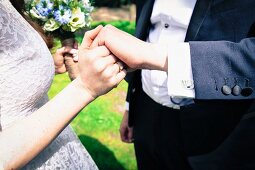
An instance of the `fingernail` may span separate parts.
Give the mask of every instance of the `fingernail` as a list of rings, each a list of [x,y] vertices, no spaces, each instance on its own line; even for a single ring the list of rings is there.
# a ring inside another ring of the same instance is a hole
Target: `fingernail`
[[[77,53],[79,51],[76,49],[72,49],[71,48],[70,53]]]
[[[74,61],[78,61],[78,55],[75,55],[73,58]]]

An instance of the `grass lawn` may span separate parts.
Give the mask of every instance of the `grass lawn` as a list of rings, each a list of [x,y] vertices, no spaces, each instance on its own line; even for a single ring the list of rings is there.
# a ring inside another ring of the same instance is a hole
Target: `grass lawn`
[[[100,170],[123,170],[121,169],[133,170],[137,169],[135,160],[135,156],[133,148],[133,145],[125,144],[120,141],[119,132],[119,127],[122,116],[124,109],[125,100],[127,88],[127,83],[123,80],[119,86],[107,94],[98,98],[84,109],[80,113],[71,123],[72,126],[75,131],[83,144],[89,152],[94,160],[98,166]],[[66,73],[61,75],[56,75],[50,90],[49,93],[50,99],[54,96],[66,86],[70,81]],[[127,21],[115,21],[109,23],[123,30],[132,34],[134,33],[135,25]],[[92,22],[92,28],[100,24],[104,25],[110,22]],[[82,37],[78,35],[76,38],[80,43]]]

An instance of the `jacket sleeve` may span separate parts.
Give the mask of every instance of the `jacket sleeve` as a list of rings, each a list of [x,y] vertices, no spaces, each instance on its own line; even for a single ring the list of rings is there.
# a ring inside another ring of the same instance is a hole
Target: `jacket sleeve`
[[[194,81],[196,99],[232,99],[236,100],[243,99],[254,99],[255,97],[255,38],[247,38],[237,43],[226,41],[193,41],[189,42],[190,46],[191,60],[192,69]],[[239,93],[236,87],[240,87],[240,91]]]

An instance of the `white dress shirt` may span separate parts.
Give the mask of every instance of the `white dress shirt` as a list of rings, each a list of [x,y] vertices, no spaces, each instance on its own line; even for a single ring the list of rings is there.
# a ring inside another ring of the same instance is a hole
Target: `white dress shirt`
[[[195,97],[190,57],[190,48],[188,43],[184,43],[185,35],[186,37],[187,30],[191,17],[196,1],[197,0],[155,0],[151,17],[150,19],[152,24],[147,41],[151,43],[167,44],[168,48],[168,73],[162,71],[154,70],[142,70],[142,86],[145,93],[151,97],[156,102],[169,107],[177,109],[182,105],[190,104],[194,100],[190,99]]]

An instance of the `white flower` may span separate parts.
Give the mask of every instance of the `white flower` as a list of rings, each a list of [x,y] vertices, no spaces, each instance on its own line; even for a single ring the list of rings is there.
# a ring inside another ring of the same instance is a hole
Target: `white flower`
[[[47,17],[40,15],[40,14],[34,6],[31,10],[30,8],[30,15],[35,18],[40,20],[45,21],[47,20]]]
[[[88,0],[82,0],[83,4],[85,5],[89,5],[90,3],[90,1]]]
[[[93,9],[93,5],[92,7],[91,4],[89,0],[82,0],[83,6],[86,10],[87,11],[90,13],[91,13]]]
[[[86,24],[85,19],[84,13],[82,12],[80,8],[78,8],[72,11],[72,16],[68,24],[68,25],[70,28],[72,32],[76,31],[77,29],[85,27]]]
[[[61,25],[52,18],[50,18],[44,25],[43,29],[47,31],[53,31],[59,28],[60,26]]]

